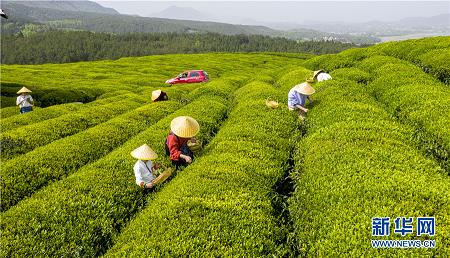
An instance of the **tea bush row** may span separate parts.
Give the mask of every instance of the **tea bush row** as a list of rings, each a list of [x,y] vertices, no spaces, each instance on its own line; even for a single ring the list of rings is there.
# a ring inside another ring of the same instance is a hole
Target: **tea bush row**
[[[377,99],[379,101],[384,104],[388,111],[401,121],[411,125],[417,129],[418,137],[431,146],[428,151],[440,161],[447,170],[450,168],[450,116],[444,114],[450,114],[450,89],[412,64],[388,64],[381,65],[371,73],[373,78],[372,82],[368,83],[368,88]],[[360,63],[360,68],[365,69],[366,65],[371,63],[371,57]]]
[[[287,169],[291,143],[290,138],[296,129],[296,118],[286,108],[270,109],[265,106],[265,99],[270,96],[280,97],[285,95],[268,84],[259,82],[253,82],[236,91],[236,103],[227,120],[209,146],[204,156],[183,171],[149,202],[148,206],[135,218],[119,237],[117,243],[107,252],[106,257],[142,256],[159,257],[171,256],[180,257],[265,257],[282,256],[285,252],[281,243],[285,235],[277,221],[271,198],[274,194],[273,186],[284,174]]]
[[[16,113],[18,115],[4,119],[2,116],[1,125],[1,131],[5,132],[19,127],[36,123],[46,120],[58,117],[65,114],[89,108],[96,106],[108,104],[117,101],[125,99],[135,99],[144,102],[146,99],[133,93],[97,100],[86,104],[75,103],[71,103],[56,105],[45,108],[38,108],[34,107],[32,112],[28,112],[23,114],[19,114],[19,108],[15,106]]]
[[[449,211],[450,181],[446,173],[433,160],[426,158],[416,149],[412,135],[414,130],[392,120],[390,115],[359,85],[351,80],[335,80],[324,82],[318,88],[323,88],[315,97],[317,104],[310,111],[307,118],[308,129],[307,136],[299,142],[297,147],[296,172],[291,175],[296,183],[295,192],[290,199],[289,207],[295,230],[296,247],[301,256],[328,257],[366,257],[387,256],[391,257],[420,256],[445,256],[450,250],[449,234],[450,220]],[[426,249],[377,249],[371,247],[371,240],[378,239],[430,239],[426,237],[416,237],[415,234],[401,237],[393,233],[394,217],[407,217],[434,216],[436,220],[436,236],[431,238],[436,240],[438,247]],[[391,234],[388,238],[372,237],[371,225],[373,217],[391,217]]]
[[[53,142],[10,160],[2,164],[2,176],[1,187],[2,191],[1,208],[3,211],[14,205],[22,199],[31,195],[42,187],[52,182],[61,179],[77,170],[81,167],[100,158],[119,146],[130,138],[167,115],[175,111],[181,107],[180,103],[172,101],[152,103],[124,114],[116,117],[106,122],[76,134]]]
[[[4,120],[2,119],[8,118],[12,116],[20,115],[20,109],[16,106],[10,106],[12,107],[8,107],[0,108],[0,116],[2,122]],[[34,110],[42,109],[40,107],[34,107]]]
[[[84,109],[80,112],[66,114],[56,118],[43,121],[42,122],[20,127],[16,129],[2,133],[0,137],[2,156],[2,160],[8,160],[17,156],[28,152],[38,147],[43,146],[59,139],[78,133],[96,125],[104,122],[116,116],[138,107],[143,102],[137,102],[134,100],[123,100],[113,103]]]
[[[74,173],[70,176],[52,184],[14,206],[1,215],[2,235],[0,239],[2,247],[1,252],[2,256],[61,256],[82,256],[89,257],[98,256],[105,253],[107,249],[126,223],[145,205],[147,197],[136,184],[132,168],[136,160],[130,156],[130,152],[144,143],[148,144],[160,155],[157,161],[169,164],[169,159],[165,155],[164,145],[165,139],[169,132],[170,123],[173,118],[182,115],[189,115],[196,119],[201,127],[199,137],[200,141],[207,141],[218,129],[222,120],[226,117],[227,107],[223,103],[232,103],[223,98],[219,97],[206,96],[197,99],[176,112],[168,116],[131,139],[108,155]],[[233,91],[238,87],[234,86]]]
[[[387,55],[409,61],[415,64],[428,73],[429,73],[439,80],[447,84],[450,84],[450,67],[449,63],[450,53],[450,37],[446,36],[435,37],[397,42],[386,43],[375,46],[373,49]]]

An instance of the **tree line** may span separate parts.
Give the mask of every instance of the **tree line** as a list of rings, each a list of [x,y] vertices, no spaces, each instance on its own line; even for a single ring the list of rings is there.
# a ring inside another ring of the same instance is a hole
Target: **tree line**
[[[139,33],[123,34],[101,33],[82,31],[49,31],[26,36],[22,34],[16,35],[5,35],[1,37],[1,63],[6,64],[27,64],[60,63],[110,59],[114,60],[123,57],[183,53],[233,52],[285,52],[300,53],[323,54],[336,53],[355,46],[354,44],[329,41],[312,41],[300,42],[283,38],[276,38],[259,35],[225,35],[214,33]]]

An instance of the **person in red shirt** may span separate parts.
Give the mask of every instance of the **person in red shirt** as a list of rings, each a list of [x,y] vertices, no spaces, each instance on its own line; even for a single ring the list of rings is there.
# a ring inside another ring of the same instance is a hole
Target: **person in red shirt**
[[[181,165],[187,165],[192,163],[194,157],[192,152],[189,148],[187,144],[189,140],[194,143],[196,142],[195,136],[199,131],[200,127],[197,121],[191,117],[187,116],[180,116],[172,120],[171,125],[171,129],[166,139],[165,145],[166,149],[166,153],[170,158],[173,164],[178,167]]]

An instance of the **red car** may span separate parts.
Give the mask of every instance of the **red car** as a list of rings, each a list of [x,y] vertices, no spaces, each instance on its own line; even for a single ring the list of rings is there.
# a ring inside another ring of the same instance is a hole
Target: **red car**
[[[176,77],[168,80],[165,82],[168,84],[189,83],[194,83],[205,82],[209,81],[209,76],[205,71],[201,70],[189,70],[191,71],[186,71],[180,74]]]

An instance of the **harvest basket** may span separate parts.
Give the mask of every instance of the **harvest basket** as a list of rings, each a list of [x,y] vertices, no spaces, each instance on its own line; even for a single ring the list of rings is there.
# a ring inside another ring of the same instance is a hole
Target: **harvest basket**
[[[164,172],[163,172],[151,182],[155,185],[159,184],[163,182],[169,177],[172,175],[173,171],[173,169],[171,168],[166,168]]]
[[[202,149],[202,143],[198,140],[197,139],[196,143],[192,143],[190,140],[187,144],[189,148],[192,152],[196,152]]]
[[[265,104],[266,102],[266,106],[270,108],[278,108],[279,104],[278,102],[271,99],[272,98],[267,98]]]

